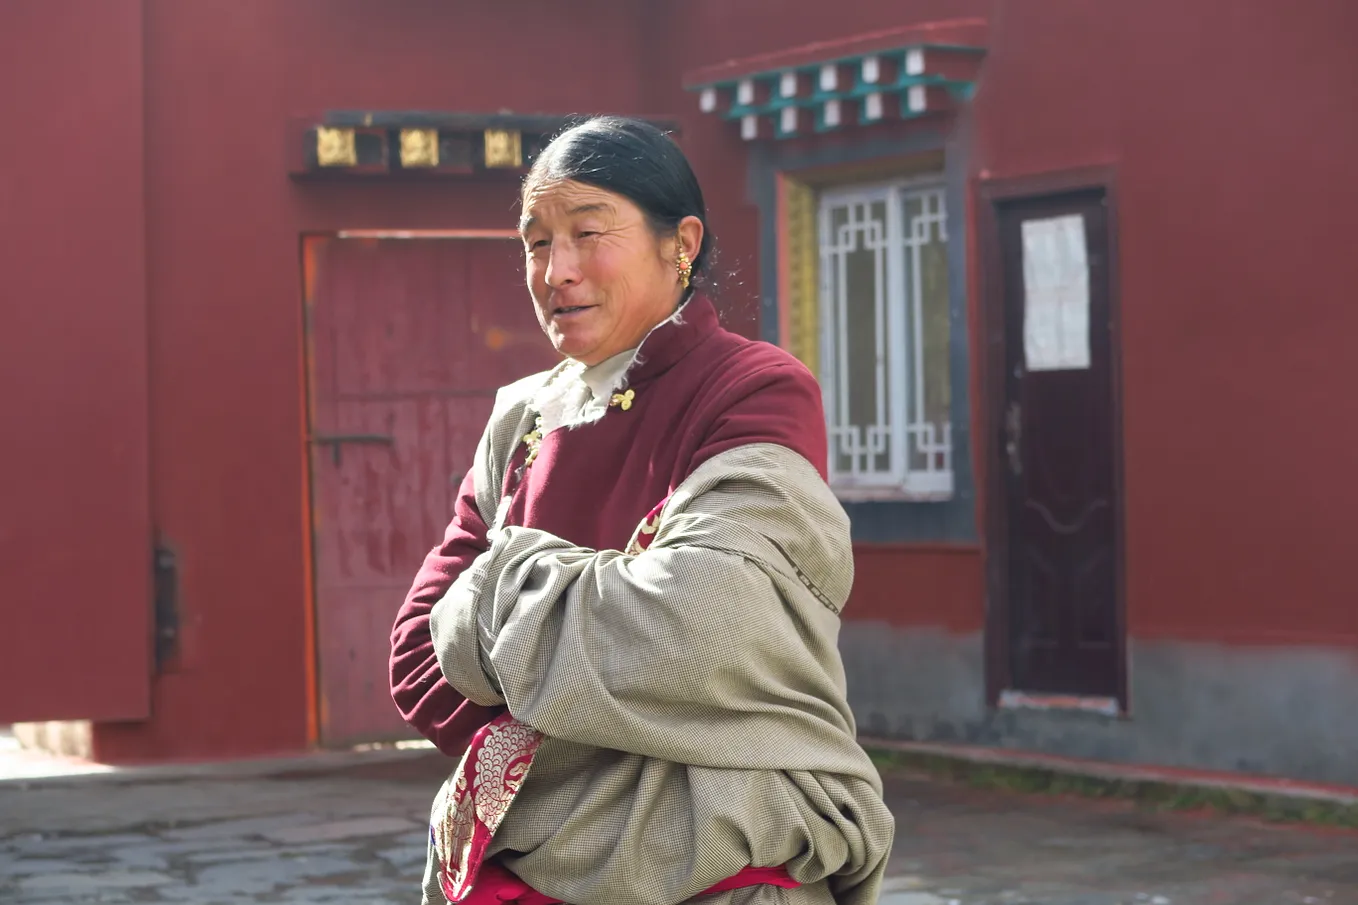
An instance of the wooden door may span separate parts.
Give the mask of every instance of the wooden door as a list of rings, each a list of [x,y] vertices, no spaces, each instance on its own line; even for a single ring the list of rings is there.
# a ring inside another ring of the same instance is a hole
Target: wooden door
[[[450,518],[455,491],[468,468],[498,387],[558,361],[538,327],[523,279],[521,246],[513,239],[373,239],[309,238],[304,250],[310,352],[312,525],[321,741],[333,745],[411,736],[389,698],[387,666],[389,633],[395,615],[426,552],[438,542]]]
[[[1003,494],[998,592],[1006,619],[1008,688],[1019,692],[1121,700],[1123,651],[1120,611],[1120,530],[1122,515],[1119,495],[1115,371],[1116,336],[1110,304],[1108,216],[1104,191],[1089,190],[1001,202],[996,208],[1003,324],[1003,404],[997,419],[998,491]]]

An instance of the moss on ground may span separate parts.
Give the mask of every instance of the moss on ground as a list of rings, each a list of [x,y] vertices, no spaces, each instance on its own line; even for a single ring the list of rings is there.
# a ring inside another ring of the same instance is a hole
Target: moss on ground
[[[1242,789],[1162,781],[1104,778],[1034,766],[979,763],[930,753],[868,748],[874,762],[882,772],[903,771],[922,772],[934,778],[987,789],[1038,795],[1070,795],[1089,798],[1127,800],[1158,811],[1209,811],[1251,816],[1277,822],[1291,822],[1358,829],[1358,805]]]

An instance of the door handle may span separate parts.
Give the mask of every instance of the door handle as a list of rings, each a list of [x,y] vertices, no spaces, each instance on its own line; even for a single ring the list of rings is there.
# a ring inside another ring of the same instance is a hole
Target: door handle
[[[383,444],[389,446],[394,446],[394,437],[389,435],[367,434],[336,434],[330,435],[323,434],[312,436],[308,442],[318,446],[329,446],[331,450],[333,463],[337,466],[341,463],[341,446],[345,443]]]
[[[1008,406],[1005,417],[1005,447],[1011,473],[1015,476],[1020,476],[1022,472],[1021,447],[1021,407],[1017,401],[1011,401]]]

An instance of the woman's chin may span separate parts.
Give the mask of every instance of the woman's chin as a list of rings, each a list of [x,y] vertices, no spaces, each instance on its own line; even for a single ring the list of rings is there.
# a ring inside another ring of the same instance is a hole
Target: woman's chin
[[[549,338],[557,352],[566,357],[580,361],[590,358],[589,354],[597,344],[592,337],[582,336],[570,331],[552,330],[549,334]]]

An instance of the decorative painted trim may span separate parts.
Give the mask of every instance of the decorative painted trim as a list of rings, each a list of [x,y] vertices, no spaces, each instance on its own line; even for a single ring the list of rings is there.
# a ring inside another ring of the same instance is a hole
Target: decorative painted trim
[[[858,52],[761,69],[773,60],[755,58],[746,72],[736,62],[702,76],[687,88],[698,93],[700,110],[740,123],[741,137],[748,141],[771,137],[781,139],[861,125],[912,118],[948,111],[972,97],[985,47],[922,41],[865,52]],[[824,52],[833,53],[833,45],[826,45]]]
[[[555,134],[579,119],[572,116],[498,114],[421,111],[332,111],[320,116],[294,117],[288,121],[288,173],[294,179],[324,178],[330,179],[388,177],[433,178],[480,176],[488,173],[521,175]],[[643,117],[665,131],[678,134],[678,126],[672,120]],[[762,124],[755,122],[753,126],[757,137]]]
[[[354,128],[328,128],[322,127],[315,130],[315,152],[318,167],[350,167],[358,165],[355,144],[356,138]]]
[[[519,130],[501,129],[487,129],[483,134],[483,162],[485,167],[501,169],[521,169],[524,165],[522,145],[522,134]]]
[[[818,300],[819,274],[816,193],[810,186],[783,173],[778,173],[779,197],[778,211],[780,288],[779,303],[780,344],[795,356],[815,374],[819,374],[819,305]]]
[[[434,129],[411,128],[399,130],[400,161],[401,167],[407,169],[422,168],[437,168],[439,164],[439,139],[438,130]]]
[[[792,331],[788,308],[791,277],[789,263],[789,229],[787,223],[788,193],[791,182],[783,172],[774,172],[774,182],[774,243],[776,251],[776,293],[773,299],[778,313],[774,340],[768,340],[769,330],[763,329],[765,339],[788,351],[792,351]]]
[[[848,57],[860,57],[904,47],[926,46],[949,47],[987,47],[989,43],[989,24],[985,18],[972,17],[921,23],[854,35],[828,41],[821,41],[703,67],[685,74],[682,83],[688,88],[737,79],[754,72],[805,68],[817,66],[824,61]]]

